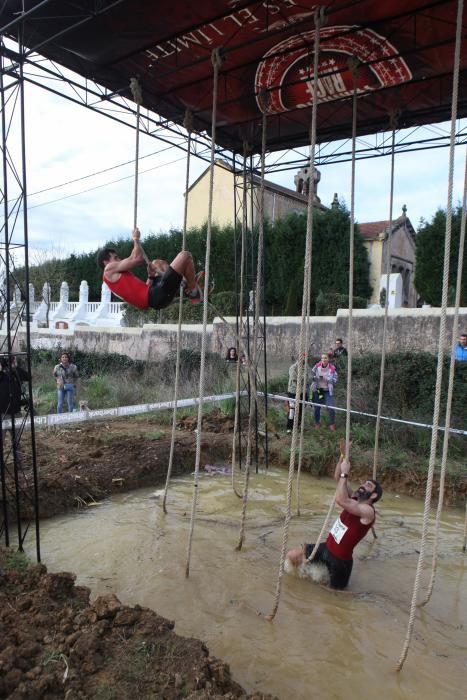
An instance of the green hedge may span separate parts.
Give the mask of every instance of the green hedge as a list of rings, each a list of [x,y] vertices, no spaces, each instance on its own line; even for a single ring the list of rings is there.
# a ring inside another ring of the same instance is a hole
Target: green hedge
[[[128,356],[115,353],[91,353],[67,347],[65,348],[58,347],[52,350],[38,349],[31,349],[31,361],[33,365],[47,364],[52,369],[59,361],[60,356],[62,352],[69,352],[72,362],[77,365],[81,378],[108,373],[113,373],[117,374],[123,371],[133,371],[138,374],[142,374],[147,364],[143,361],[138,360],[134,360]]]
[[[321,316],[335,316],[338,309],[349,309],[349,298],[348,294],[342,294],[334,292],[323,293],[320,289],[316,299],[316,315]],[[357,296],[353,296],[353,308],[367,308],[367,299]]]

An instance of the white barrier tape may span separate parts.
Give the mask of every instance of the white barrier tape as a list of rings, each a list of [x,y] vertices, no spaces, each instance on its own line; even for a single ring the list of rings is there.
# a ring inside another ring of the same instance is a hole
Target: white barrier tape
[[[433,425],[390,417],[380,416],[381,420],[418,427],[429,429],[432,429]],[[290,398],[286,396],[267,393],[267,397],[273,400],[282,401],[290,401]],[[371,413],[353,410],[349,410],[351,414],[363,416],[376,419],[377,415]],[[323,409],[327,408],[324,404],[308,401],[299,400],[299,403],[303,403],[307,406],[318,406]],[[449,431],[450,434],[467,435],[467,431],[458,429],[450,428]],[[346,413],[347,409],[335,406],[332,406],[332,410]],[[445,431],[444,426],[439,426],[438,431]],[[264,393],[258,392],[258,395],[264,396]]]
[[[174,409],[174,401],[168,401],[166,402],[150,403],[144,404],[102,409],[79,411],[75,411],[71,413],[51,414],[34,417],[34,427],[46,427],[73,423],[99,419],[111,418],[134,415],[169,409]],[[236,393],[227,393],[227,394],[207,396],[203,397],[203,402],[218,402],[229,399],[235,398]],[[177,408],[182,408],[195,406],[199,404],[199,398],[191,398],[177,400]],[[30,428],[30,419],[24,420],[18,417],[15,421],[15,427],[19,427]],[[11,428],[11,420],[5,420],[1,422],[2,429],[7,430]],[[244,391],[240,394],[243,396],[248,393]]]
[[[142,404],[111,408],[82,411],[76,411],[72,413],[52,414],[34,417],[34,427],[46,427],[101,419],[135,415],[174,408],[174,401],[163,402]],[[381,420],[428,429],[432,429],[433,425],[389,417],[381,416]],[[203,397],[203,402],[218,402],[229,399],[235,398],[235,393],[220,394]],[[199,398],[177,400],[177,408],[193,407],[199,405]],[[268,393],[267,398],[276,401],[291,401],[289,396]],[[15,427],[30,428],[30,418],[24,421],[19,417],[15,421]],[[351,414],[372,418],[377,418],[376,414],[361,411],[351,410]],[[298,400],[307,406],[319,406],[325,410],[326,405],[308,401]],[[450,428],[449,433],[467,436],[467,431],[458,429]],[[11,428],[11,422],[4,419],[1,423],[2,429],[7,430]],[[333,410],[345,413],[347,409],[335,406]],[[248,391],[241,391],[240,396],[246,396]],[[264,396],[264,392],[257,392],[258,396]],[[440,432],[445,430],[444,426],[439,426]]]

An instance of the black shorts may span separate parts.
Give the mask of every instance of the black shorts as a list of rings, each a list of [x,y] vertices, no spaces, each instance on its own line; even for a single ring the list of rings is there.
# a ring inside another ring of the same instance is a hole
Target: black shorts
[[[180,286],[183,277],[170,266],[163,274],[156,277],[149,289],[148,296],[148,301],[149,307],[156,309],[162,309],[168,306],[172,301]]]
[[[313,562],[323,563],[327,566],[330,576],[330,587],[338,589],[342,589],[346,587],[350,578],[353,564],[353,560],[342,560],[335,557],[328,549],[325,543],[321,543],[318,547]],[[314,546],[313,544],[305,544],[305,557],[308,558],[310,556]]]

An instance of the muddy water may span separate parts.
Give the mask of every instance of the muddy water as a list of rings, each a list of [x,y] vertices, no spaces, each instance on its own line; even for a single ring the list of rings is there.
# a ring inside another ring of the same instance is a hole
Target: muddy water
[[[286,473],[271,470],[267,475],[253,476],[248,512],[247,536],[242,552],[235,552],[241,501],[232,494],[229,475],[202,476],[200,486],[200,500],[193,544],[190,579],[184,577],[191,498],[191,478],[181,478],[173,482],[166,517],[153,490],[147,489],[116,497],[81,514],[53,519],[42,523],[42,556],[49,569],[78,571],[78,582],[90,586],[94,595],[113,591],[124,603],[146,605],[175,621],[177,633],[205,639],[212,653],[229,662],[234,678],[248,689],[274,693],[283,700],[335,699],[377,696],[381,700],[419,698],[440,700],[457,697],[467,678],[467,594],[466,555],[462,553],[463,512],[451,510],[443,515],[438,576],[431,603],[418,613],[412,645],[402,673],[393,671],[404,640],[420,537],[422,502],[387,494],[379,507],[378,541],[369,536],[358,547],[349,592],[333,592],[308,581],[285,575],[278,614],[272,623],[254,611],[269,612],[274,598],[281,542]],[[324,513],[333,494],[333,481],[302,477],[302,516],[291,521],[289,545],[312,540],[321,527]]]

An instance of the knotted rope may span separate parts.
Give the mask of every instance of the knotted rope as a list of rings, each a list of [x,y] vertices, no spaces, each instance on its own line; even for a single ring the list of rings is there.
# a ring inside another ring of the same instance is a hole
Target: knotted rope
[[[452,198],[454,167],[454,160],[459,74],[463,4],[463,0],[459,0],[458,5],[454,60],[452,101],[448,188],[446,219],[446,233],[445,238],[440,330],[438,348],[438,355],[432,432],[423,517],[420,550],[414,583],[409,619],[402,651],[396,668],[397,672],[401,670],[407,656],[413,631],[420,582],[425,556],[425,551],[429,520],[432,489],[436,454],[441,394],[443,365],[446,329],[446,324],[452,220]]]
[[[180,377],[181,336],[181,331],[183,312],[183,289],[180,287],[179,304],[179,310],[177,334],[176,369],[174,389],[174,404],[172,418],[172,428],[169,461],[162,505],[164,513],[168,513],[166,508],[168,489],[173,467],[175,447],[176,420],[177,412],[178,393]],[[188,202],[188,194],[190,174],[191,141],[192,135],[192,114],[187,110],[184,121],[184,125],[188,133],[186,169],[185,192],[182,244],[182,250],[186,250],[186,236],[187,224]]]
[[[303,384],[303,364],[302,359],[305,349],[306,325],[306,313],[309,308],[308,299],[310,292],[310,280],[312,245],[312,207],[310,200],[312,193],[310,187],[308,203],[306,238],[304,266],[304,280],[302,302],[302,310],[299,345],[296,394],[295,399],[295,405],[298,406],[299,397]],[[279,569],[274,600],[272,610],[266,619],[273,620],[277,612],[280,597],[291,515],[292,489],[297,446],[298,422],[299,411],[295,410],[294,415],[288,477],[286,504],[286,513],[284,523]],[[314,15],[315,26],[312,95],[311,143],[310,148],[310,167],[314,166],[314,153],[311,146],[316,142],[316,120],[317,116],[319,55],[320,29],[323,23],[323,14],[324,8],[319,8]]]
[[[347,382],[346,417],[345,458],[349,460],[350,432],[351,404],[352,351],[353,347],[352,333],[353,301],[354,261],[354,223],[355,201],[355,180],[356,146],[357,108],[357,81],[358,65],[355,61],[349,60],[349,67],[352,72],[353,80],[352,117],[352,152],[351,187],[350,232],[349,255],[349,305],[348,328],[348,336]],[[312,551],[306,561],[308,563],[313,560],[323,537],[329,527],[329,523],[335,504],[335,493],[330,504],[321,529],[313,548]]]
[[[394,113],[391,117],[392,134],[391,149],[390,188],[389,217],[387,245],[386,250],[386,292],[383,329],[382,338],[382,345],[380,369],[380,376],[375,434],[375,438],[373,460],[373,469],[372,478],[376,481],[379,450],[379,439],[385,374],[386,348],[388,320],[389,302],[389,291],[391,268],[392,236],[393,220],[394,180],[395,148],[395,139],[396,119]]]
[[[250,365],[252,369],[250,373],[249,410],[246,463],[245,468],[241,520],[239,539],[236,549],[241,550],[244,541],[249,482],[251,466],[251,454],[254,419],[257,409],[257,379],[259,312],[262,303],[263,269],[264,235],[264,192],[267,116],[263,112],[262,127],[261,172],[260,192],[258,212],[259,219],[258,251],[254,308],[253,349]],[[253,178],[250,185],[253,187]]]
[[[140,110],[142,102],[142,93],[141,86],[137,78],[134,77],[130,79],[130,87],[136,107],[136,124],[135,131],[136,135],[135,140],[135,165],[134,188],[134,204],[133,227],[133,231],[137,230],[138,206],[139,174],[139,155],[140,133]],[[149,259],[140,242],[140,247],[146,264],[149,264]],[[133,236],[139,241],[139,234]]]
[[[247,199],[248,187],[246,163],[247,155],[249,148],[246,140],[243,145],[242,206],[241,239],[240,266],[240,284],[238,304],[237,325],[237,339],[236,343],[237,355],[235,395],[235,405],[234,428],[232,442],[231,473],[232,483],[232,488],[236,496],[242,499],[242,495],[237,490],[235,484],[235,469],[237,465],[237,445],[240,450],[240,429],[241,409],[240,400],[241,365],[240,358],[241,334],[243,326],[243,316],[245,273],[246,239],[247,219]]]
[[[190,577],[189,573],[193,536],[197,505],[199,480],[199,472],[201,449],[203,407],[207,334],[208,299],[210,264],[213,199],[216,134],[218,84],[219,72],[222,62],[221,50],[217,48],[212,51],[213,77],[212,120],[211,145],[211,159],[209,189],[208,211],[206,245],[204,294],[203,307],[203,322],[200,369],[198,415],[195,465],[191,514],[189,535],[188,540],[185,573],[186,578]]]
[[[443,506],[445,481],[450,433],[451,411],[455,369],[455,352],[458,330],[458,321],[462,284],[462,279],[464,252],[466,221],[467,193],[467,150],[466,157],[463,202],[460,233],[455,302],[455,310],[453,322],[450,363],[445,421],[445,427],[440,474],[438,501],[435,523],[432,562],[432,570],[427,592],[424,601],[418,605],[423,606],[429,602],[432,594],[437,568],[440,523]]]

